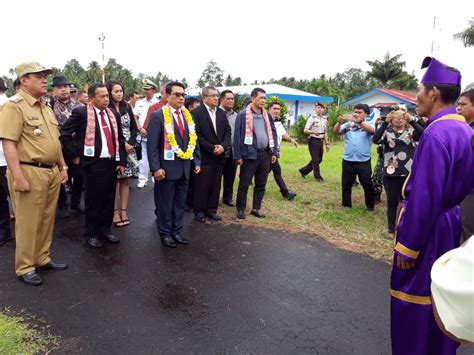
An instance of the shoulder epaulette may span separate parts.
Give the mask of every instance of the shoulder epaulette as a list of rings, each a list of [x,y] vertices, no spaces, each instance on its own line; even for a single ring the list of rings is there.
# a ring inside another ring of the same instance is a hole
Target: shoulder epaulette
[[[9,98],[9,100],[15,103],[17,103],[23,100],[23,98],[19,95],[17,94]]]

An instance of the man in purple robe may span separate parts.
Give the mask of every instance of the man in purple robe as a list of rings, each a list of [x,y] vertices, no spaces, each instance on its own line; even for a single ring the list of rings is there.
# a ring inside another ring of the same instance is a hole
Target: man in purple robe
[[[473,133],[463,117],[457,114],[454,105],[460,93],[461,75],[456,69],[447,66],[434,58],[428,57],[423,60],[422,68],[428,68],[421,82],[417,96],[417,113],[421,116],[429,117],[426,128],[416,151],[411,172],[402,192],[403,200],[398,223],[391,279],[391,333],[393,354],[455,354],[458,344],[444,335],[436,324],[433,314],[430,293],[430,274],[431,268],[436,259],[446,252],[459,246],[462,224],[459,204],[471,190],[474,183],[474,154],[471,141]]]

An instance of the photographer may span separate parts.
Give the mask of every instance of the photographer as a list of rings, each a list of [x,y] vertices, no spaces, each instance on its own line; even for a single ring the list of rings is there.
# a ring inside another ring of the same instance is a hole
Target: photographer
[[[372,139],[375,144],[382,144],[383,148],[384,163],[383,172],[383,184],[386,192],[387,198],[388,239],[394,239],[397,208],[400,201],[401,191],[404,183],[410,172],[416,147],[415,142],[419,140],[423,132],[423,127],[412,119],[414,118],[402,109],[397,109],[389,113],[386,118],[382,118],[382,123],[379,129],[375,133]]]

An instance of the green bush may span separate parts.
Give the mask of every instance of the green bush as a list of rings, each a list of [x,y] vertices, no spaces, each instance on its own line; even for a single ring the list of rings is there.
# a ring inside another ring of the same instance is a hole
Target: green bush
[[[297,139],[299,143],[305,143],[305,145],[308,141],[308,136],[304,133],[304,129],[307,121],[310,116],[309,114],[305,116],[301,115],[298,116],[296,128],[295,133],[296,139]]]

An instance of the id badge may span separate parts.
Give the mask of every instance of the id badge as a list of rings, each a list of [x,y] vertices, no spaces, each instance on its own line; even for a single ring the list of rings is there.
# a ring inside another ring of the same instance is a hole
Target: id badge
[[[250,137],[246,136],[244,140],[244,144],[247,145],[252,145],[253,143],[253,137]]]
[[[175,160],[175,155],[173,151],[171,150],[165,150],[164,153],[164,160],[171,161]]]

